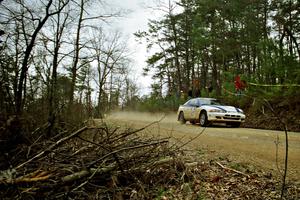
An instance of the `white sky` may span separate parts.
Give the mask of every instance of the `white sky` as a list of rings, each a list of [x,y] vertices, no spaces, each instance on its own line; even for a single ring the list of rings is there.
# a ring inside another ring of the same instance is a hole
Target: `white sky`
[[[148,56],[146,48],[146,44],[141,44],[137,42],[135,36],[132,34],[138,31],[145,31],[149,28],[147,24],[149,19],[152,19],[160,17],[163,14],[158,11],[148,8],[155,6],[157,1],[153,0],[112,0],[108,3],[111,5],[115,5],[120,8],[130,10],[129,14],[122,18],[118,18],[117,22],[114,26],[121,31],[124,37],[127,38],[128,47],[132,53],[131,59],[133,60],[133,72],[132,77],[135,81],[140,90],[139,95],[145,95],[150,93],[150,86],[152,82],[151,76],[146,77],[142,76],[143,69],[146,65],[146,60]],[[167,1],[169,0],[162,0]]]

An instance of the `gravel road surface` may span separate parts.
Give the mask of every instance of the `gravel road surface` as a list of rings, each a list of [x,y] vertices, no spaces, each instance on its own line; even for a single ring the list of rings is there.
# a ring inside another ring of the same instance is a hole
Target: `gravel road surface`
[[[263,130],[259,129],[239,128],[230,128],[221,124],[206,128],[203,133],[189,144],[189,146],[198,151],[201,149],[205,149],[211,156],[224,156],[236,162],[247,163],[265,170],[269,170],[274,176],[279,176],[279,169],[283,169],[284,164],[285,146],[285,139],[283,131]],[[177,117],[175,113],[171,114],[155,113],[121,112],[111,114],[107,118],[109,121],[129,127],[139,128],[147,125],[155,121],[162,120],[158,123],[154,124],[145,131],[150,134],[158,134],[161,136],[170,136],[182,140],[188,140],[200,134],[205,129],[197,125],[193,125],[188,122],[183,125],[177,122]],[[289,132],[289,149],[288,172],[288,179],[300,182],[300,133]],[[278,154],[278,162],[276,162],[276,151]]]

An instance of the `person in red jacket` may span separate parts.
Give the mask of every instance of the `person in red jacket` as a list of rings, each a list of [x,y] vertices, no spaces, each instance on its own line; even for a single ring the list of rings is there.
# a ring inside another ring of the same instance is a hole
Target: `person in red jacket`
[[[247,87],[247,82],[245,80],[241,80],[240,75],[237,75],[235,78],[234,82],[235,86],[235,90],[237,95],[241,95],[243,91],[245,91]]]
[[[235,90],[237,94],[237,95],[241,95],[242,85],[243,85],[241,80],[240,75],[237,75],[235,78],[234,82],[235,86]]]

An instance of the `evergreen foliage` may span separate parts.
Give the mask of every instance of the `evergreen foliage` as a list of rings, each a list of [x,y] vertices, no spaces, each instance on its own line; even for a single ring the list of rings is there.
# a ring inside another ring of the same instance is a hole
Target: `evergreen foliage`
[[[148,58],[148,67],[144,70],[147,74],[151,69],[154,73],[153,79],[162,85],[166,85],[165,96],[174,95],[182,91],[187,95],[190,90],[200,89],[201,92],[211,85],[214,91],[215,96],[225,95],[224,90],[234,91],[234,77],[239,74],[245,81],[254,83],[275,85],[282,84],[299,84],[300,58],[299,45],[300,41],[299,16],[299,0],[272,1],[222,0],[181,0],[174,5],[170,4],[165,16],[159,21],[149,21],[149,31],[136,33],[137,38],[146,40],[149,49],[153,48],[157,51]],[[266,89],[276,93],[276,88]],[[253,90],[249,84],[247,90]]]

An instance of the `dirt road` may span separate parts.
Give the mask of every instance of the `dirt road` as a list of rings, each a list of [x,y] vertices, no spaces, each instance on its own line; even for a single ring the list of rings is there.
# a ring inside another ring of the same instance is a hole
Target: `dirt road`
[[[202,151],[204,149],[212,156],[218,157],[222,156],[232,160],[232,161],[255,166],[271,172],[273,175],[278,176],[279,174],[276,163],[276,149],[278,150],[278,168],[283,169],[284,163],[285,143],[284,132],[277,131],[241,128],[229,128],[221,125],[215,126],[206,128],[203,133],[189,144],[189,146],[198,151]],[[158,134],[162,136],[171,136],[178,139],[187,141],[201,133],[205,129],[197,125],[193,125],[187,122],[185,125],[181,125],[177,120],[176,114],[154,114],[146,113],[124,112],[118,112],[107,117],[108,120],[115,123],[137,128],[142,127],[152,122],[162,119],[159,123],[154,124],[146,130],[148,134]],[[300,133],[289,132],[289,144],[288,179],[300,182]],[[275,147],[278,141],[278,148]]]

